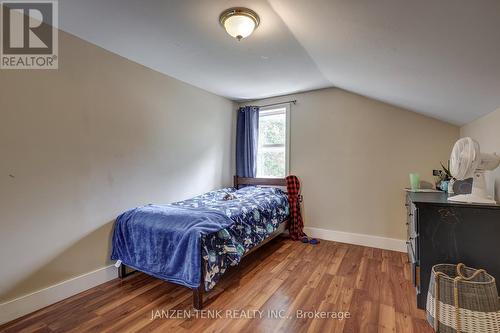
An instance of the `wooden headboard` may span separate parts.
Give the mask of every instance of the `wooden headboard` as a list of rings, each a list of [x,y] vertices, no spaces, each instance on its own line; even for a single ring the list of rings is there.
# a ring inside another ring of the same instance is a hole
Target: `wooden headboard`
[[[252,185],[257,186],[255,185],[270,186],[281,186],[286,187],[287,183],[285,178],[250,178],[244,177],[234,176],[234,186],[237,190],[241,185]]]

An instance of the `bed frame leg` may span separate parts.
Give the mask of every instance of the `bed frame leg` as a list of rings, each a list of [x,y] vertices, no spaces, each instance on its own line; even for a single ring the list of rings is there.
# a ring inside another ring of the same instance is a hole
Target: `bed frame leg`
[[[126,266],[122,263],[118,268],[118,276],[121,280],[122,279],[126,277]]]
[[[203,307],[203,293],[201,287],[197,288],[194,288],[193,291],[193,307],[197,310],[201,310]]]

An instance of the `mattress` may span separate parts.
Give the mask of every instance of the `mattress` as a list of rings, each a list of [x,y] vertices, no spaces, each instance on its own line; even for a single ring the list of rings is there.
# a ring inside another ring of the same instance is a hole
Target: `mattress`
[[[265,240],[278,229],[289,216],[289,206],[287,196],[282,190],[276,188],[248,186],[242,189],[226,188],[206,193],[190,199],[169,204],[155,205],[151,204],[126,211],[117,218],[113,234],[112,259],[121,261],[126,265],[161,279],[196,289],[203,281],[205,290],[211,290],[229,267],[237,265],[245,254]]]

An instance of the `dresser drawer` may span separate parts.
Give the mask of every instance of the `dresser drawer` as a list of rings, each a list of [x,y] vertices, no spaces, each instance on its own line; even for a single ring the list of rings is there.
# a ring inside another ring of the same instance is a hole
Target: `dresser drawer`
[[[412,242],[408,241],[407,244],[407,248],[408,256],[410,264],[410,269],[411,279],[413,284],[418,294],[420,291],[420,267],[419,263],[416,258],[415,255],[412,245]]]
[[[411,249],[411,255],[408,251],[409,262],[418,262],[419,258],[418,225],[418,211],[416,207],[412,202],[407,199],[406,205],[407,214],[406,218],[407,236],[407,243]]]
[[[418,244],[418,237],[416,237],[410,236],[407,241],[407,246],[410,246],[411,249],[411,253],[410,252],[410,251],[408,252],[409,260],[410,262],[414,262],[418,263],[420,258],[419,259]],[[410,254],[411,254],[411,257],[410,259]]]
[[[416,207],[413,203],[410,202],[406,204],[407,210],[406,223],[407,227],[407,231],[408,239],[411,235],[411,237],[416,238],[418,235],[418,225],[417,221],[418,211]]]

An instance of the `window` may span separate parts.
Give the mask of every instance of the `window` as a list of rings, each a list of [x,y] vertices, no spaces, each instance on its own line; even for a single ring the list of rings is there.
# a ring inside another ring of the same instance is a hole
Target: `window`
[[[259,133],[257,159],[257,177],[270,178],[283,178],[288,174],[289,160],[289,105],[283,105],[281,106],[275,106],[271,108],[262,108],[259,112]]]

